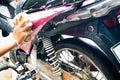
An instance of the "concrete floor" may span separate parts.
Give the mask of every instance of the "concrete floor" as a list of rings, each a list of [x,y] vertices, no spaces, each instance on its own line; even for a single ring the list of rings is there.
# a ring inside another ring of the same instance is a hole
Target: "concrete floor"
[[[9,70],[5,70],[0,72],[0,80],[12,80],[12,76],[10,68]]]
[[[12,80],[12,73],[11,69],[6,70],[0,71],[0,80]],[[0,66],[4,64],[8,64],[8,63],[4,61],[3,57],[0,57]]]
[[[11,69],[7,69],[9,70],[0,71],[0,80],[12,80],[12,73]],[[4,60],[4,56],[7,56],[7,54],[1,57],[0,58],[0,66],[4,64],[9,64]],[[1,34],[1,29],[0,32],[0,39],[3,38]],[[1,42],[1,41],[0,40],[0,42]]]

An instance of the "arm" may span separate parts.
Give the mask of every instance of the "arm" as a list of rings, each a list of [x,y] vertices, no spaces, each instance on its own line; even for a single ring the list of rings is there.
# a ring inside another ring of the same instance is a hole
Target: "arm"
[[[6,53],[12,49],[16,46],[18,45],[14,42],[10,40],[5,40],[7,41],[2,41],[4,42],[0,43],[0,56],[4,55]]]

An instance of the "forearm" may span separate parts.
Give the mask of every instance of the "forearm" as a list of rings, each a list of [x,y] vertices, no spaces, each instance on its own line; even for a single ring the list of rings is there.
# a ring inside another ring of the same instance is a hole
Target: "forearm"
[[[6,53],[12,49],[17,45],[16,43],[10,40],[6,40],[5,42],[3,41],[0,45],[0,56],[4,55]]]
[[[12,34],[11,34],[7,37],[3,37],[5,38],[1,39],[0,44],[0,56],[4,55],[6,53],[12,49],[17,46],[16,42],[15,42]]]

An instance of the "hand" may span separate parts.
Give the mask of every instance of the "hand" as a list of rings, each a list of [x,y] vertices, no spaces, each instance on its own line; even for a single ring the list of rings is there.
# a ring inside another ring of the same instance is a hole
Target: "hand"
[[[14,25],[13,36],[14,37],[16,41],[18,41],[19,44],[26,38],[24,37],[28,37],[26,36],[31,35],[32,31],[31,29],[32,25],[31,21],[29,19],[28,15],[25,13],[21,13],[16,16],[15,17],[13,20]]]

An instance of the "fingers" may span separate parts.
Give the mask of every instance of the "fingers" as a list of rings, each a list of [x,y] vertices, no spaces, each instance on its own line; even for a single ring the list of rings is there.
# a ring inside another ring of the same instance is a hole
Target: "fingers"
[[[25,32],[26,36],[30,35],[34,32],[32,31],[28,31],[30,32]]]
[[[17,26],[19,24],[19,20],[18,19],[14,19],[13,22],[14,26]]]
[[[29,16],[25,13],[19,13],[18,16],[17,14],[13,20],[13,22],[14,26],[19,26],[20,28],[23,24],[23,27],[27,22],[28,21],[29,23]],[[22,23],[22,25],[20,27],[19,24]]]
[[[14,17],[13,22],[16,27],[19,23],[19,19],[21,15],[22,17],[22,14],[20,13]]]
[[[23,31],[30,31],[32,26],[32,23],[30,21],[28,24],[23,27]]]
[[[30,24],[30,20],[28,19],[26,19],[22,21],[19,25],[19,27],[25,27],[29,22]]]
[[[31,38],[32,31],[28,31],[30,32],[26,32],[26,37],[25,35],[24,41],[27,42],[32,39]]]
[[[24,40],[24,38],[26,38],[25,40],[28,40],[26,42],[30,40],[31,39],[32,29],[31,31],[32,23],[30,21],[28,14],[24,13],[19,13],[21,14],[16,15],[14,19],[13,20],[13,21],[15,27],[13,32],[15,35],[16,39],[20,42]],[[27,36],[28,36],[29,37],[27,37]]]

